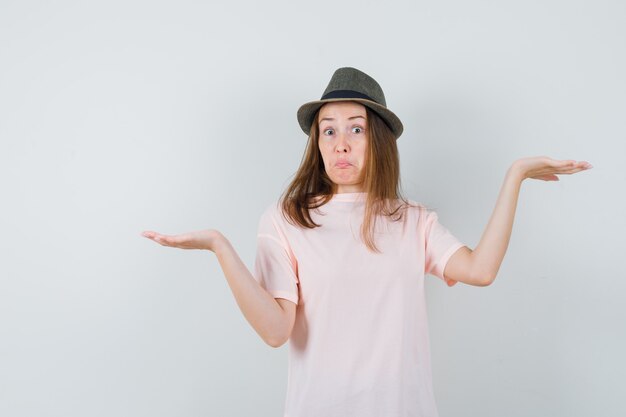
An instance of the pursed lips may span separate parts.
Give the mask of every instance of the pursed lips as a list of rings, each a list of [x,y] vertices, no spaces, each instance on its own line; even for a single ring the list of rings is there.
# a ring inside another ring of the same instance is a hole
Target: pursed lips
[[[336,162],[335,166],[342,168],[343,167],[351,166],[352,165],[348,162],[344,160],[341,160]]]

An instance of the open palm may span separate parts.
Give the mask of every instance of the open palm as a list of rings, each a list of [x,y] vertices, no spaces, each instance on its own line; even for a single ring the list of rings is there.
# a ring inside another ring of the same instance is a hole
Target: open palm
[[[523,179],[529,178],[534,179],[538,179],[548,181],[560,181],[556,174],[572,174],[584,170],[591,169],[593,166],[586,161],[564,160],[558,160],[545,156],[540,156],[517,159],[512,166],[519,172]]]
[[[166,235],[151,231],[145,231],[140,234],[164,246],[168,246],[185,249],[207,249],[213,251],[216,241],[220,236],[220,232],[212,229],[204,230],[194,231],[176,235]]]

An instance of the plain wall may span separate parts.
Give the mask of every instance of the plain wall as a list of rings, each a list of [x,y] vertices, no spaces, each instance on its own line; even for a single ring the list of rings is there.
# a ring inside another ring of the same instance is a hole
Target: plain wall
[[[0,416],[281,416],[285,399],[288,344],[274,350],[263,342],[241,314],[213,252],[163,247],[139,235],[145,229],[170,234],[213,227],[227,236],[250,269],[254,263],[257,224],[263,209],[277,199],[299,165],[306,140],[296,121],[297,107],[320,97],[336,67],[353,66],[373,76],[383,86],[389,108],[400,117],[406,128],[399,142],[404,195],[436,209],[443,224],[471,248],[476,248],[492,212],[507,169],[518,158],[543,155],[591,162],[595,168],[551,182],[530,179],[523,182],[509,247],[495,282],[490,287],[448,286],[433,276],[426,277],[435,391],[441,417],[626,416],[621,397],[626,366],[624,242],[626,127],[626,7],[623,1],[358,1],[278,2],[111,1],[5,2],[0,3],[0,335]]]

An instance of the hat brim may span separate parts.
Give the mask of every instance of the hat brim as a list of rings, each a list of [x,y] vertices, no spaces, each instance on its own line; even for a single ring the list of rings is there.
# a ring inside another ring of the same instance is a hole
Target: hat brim
[[[403,132],[403,126],[399,118],[391,111],[385,107],[377,103],[370,100],[358,98],[335,98],[333,99],[318,100],[303,104],[297,111],[297,117],[300,127],[307,136],[310,134],[310,129],[317,111],[325,104],[330,102],[345,101],[352,101],[357,102],[366,106],[378,114],[387,124],[397,140]]]

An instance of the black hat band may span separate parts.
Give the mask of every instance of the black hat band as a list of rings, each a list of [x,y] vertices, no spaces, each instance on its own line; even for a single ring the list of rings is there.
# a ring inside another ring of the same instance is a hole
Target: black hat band
[[[355,98],[366,99],[377,103],[377,101],[366,95],[356,91],[350,90],[336,90],[328,93],[323,96],[320,100],[332,99],[339,98]]]

